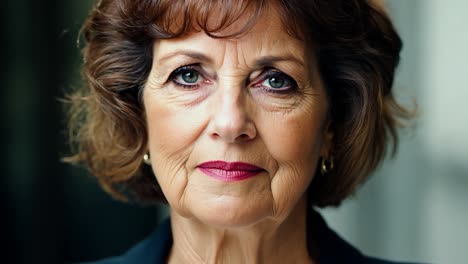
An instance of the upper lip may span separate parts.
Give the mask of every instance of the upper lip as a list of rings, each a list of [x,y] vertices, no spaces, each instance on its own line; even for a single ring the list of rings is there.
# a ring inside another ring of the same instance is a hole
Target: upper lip
[[[255,165],[243,162],[229,162],[218,160],[214,161],[210,161],[202,163],[198,166],[198,167],[206,169],[219,169],[229,171],[237,170],[238,171],[258,171],[263,170],[263,169]]]

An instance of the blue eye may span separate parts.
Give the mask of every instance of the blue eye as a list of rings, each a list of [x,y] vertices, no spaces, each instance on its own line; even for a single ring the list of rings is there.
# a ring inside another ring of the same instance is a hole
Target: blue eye
[[[192,84],[197,82],[199,78],[199,73],[194,70],[193,70],[189,69],[191,70],[186,70],[176,76],[179,81],[182,81],[189,84]]]
[[[201,83],[205,81],[205,79],[196,68],[198,66],[190,65],[189,66],[185,66],[178,68],[172,72],[169,78],[173,83],[179,86],[181,86],[185,88],[197,88]]]
[[[275,89],[280,89],[286,87],[287,87],[290,85],[288,80],[286,78],[280,77],[269,77],[269,78],[265,80],[262,84],[266,86],[268,86]]]
[[[253,86],[259,88],[263,88],[268,91],[275,92],[285,92],[293,90],[298,86],[295,80],[286,74],[282,72],[275,69],[268,69],[258,77],[259,81]]]

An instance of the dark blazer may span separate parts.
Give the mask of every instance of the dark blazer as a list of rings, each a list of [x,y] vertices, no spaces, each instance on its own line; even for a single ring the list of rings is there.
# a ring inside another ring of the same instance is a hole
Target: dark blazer
[[[308,215],[308,236],[316,238],[315,240],[318,246],[318,250],[317,254],[320,264],[339,264],[343,263],[350,264],[405,264],[400,262],[396,262],[386,261],[366,256],[341,238],[332,230],[329,228],[321,216],[316,212],[311,210]],[[159,264],[166,263],[167,258],[172,245],[172,240],[171,225],[169,219],[166,219],[150,236],[127,251],[124,255],[105,259],[94,262],[82,263],[85,264]],[[312,248],[311,241],[307,247]]]

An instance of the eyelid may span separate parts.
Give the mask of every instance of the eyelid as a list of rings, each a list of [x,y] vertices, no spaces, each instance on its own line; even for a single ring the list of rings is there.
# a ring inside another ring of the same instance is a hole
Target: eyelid
[[[167,82],[174,81],[175,77],[179,74],[186,70],[191,70],[195,71],[205,80],[209,80],[210,78],[208,73],[201,67],[199,63],[194,64],[186,65],[185,65],[178,67],[170,73],[168,77]]]
[[[269,68],[265,68],[259,76],[255,78],[253,86],[256,87],[262,86],[263,88],[269,91],[276,92],[287,92],[291,90],[293,90],[298,87],[297,81],[293,78],[287,74],[273,67],[267,67]],[[278,76],[278,75],[288,80],[291,84],[290,86],[283,88],[276,89],[274,88],[270,88],[264,87],[260,84],[268,78]]]
[[[202,77],[203,75],[204,77],[205,73],[201,67],[200,68],[199,64],[190,64],[188,65],[183,65],[176,68],[170,73],[168,79],[171,80],[178,74],[185,70],[194,70],[198,72]]]
[[[166,84],[171,84],[186,91],[189,90],[197,90],[203,86],[212,84],[212,80],[210,76],[202,66],[198,62],[193,64],[183,65],[179,67],[172,71],[166,81]],[[199,79],[194,83],[187,83],[183,80],[180,80],[178,76],[182,74],[187,71],[193,71],[198,73]]]
[[[294,79],[287,74],[273,67],[270,67],[266,68],[254,79],[259,80],[265,79],[265,77],[269,77],[277,75],[281,75],[288,79],[295,81]]]

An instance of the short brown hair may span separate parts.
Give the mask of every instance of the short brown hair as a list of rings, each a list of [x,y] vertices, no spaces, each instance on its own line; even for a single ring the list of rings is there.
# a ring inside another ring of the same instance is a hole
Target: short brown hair
[[[402,43],[388,16],[381,6],[370,0],[280,0],[273,1],[195,0],[102,0],[94,8],[83,26],[83,35],[85,40],[83,74],[87,84],[70,95],[71,105],[69,114],[72,145],[76,147],[75,155],[67,160],[71,162],[82,162],[97,178],[105,190],[117,198],[125,199],[129,197],[148,202],[165,200],[151,168],[141,162],[147,148],[147,129],[144,109],[141,99],[141,94],[152,65],[152,48],[155,40],[173,38],[194,30],[203,31],[214,37],[234,37],[217,35],[249,10],[250,18],[238,34],[248,31],[260,17],[266,6],[274,4],[279,9],[285,29],[291,34],[303,40],[309,53],[314,54],[327,92],[334,135],[333,143],[334,169],[325,176],[317,173],[309,189],[310,204],[317,206],[337,205],[373,172],[385,155],[389,145],[396,149],[398,138],[396,130],[401,120],[409,117],[409,113],[396,102],[392,94],[392,85]],[[215,28],[209,28],[209,15],[213,9],[220,11],[221,23]]]

